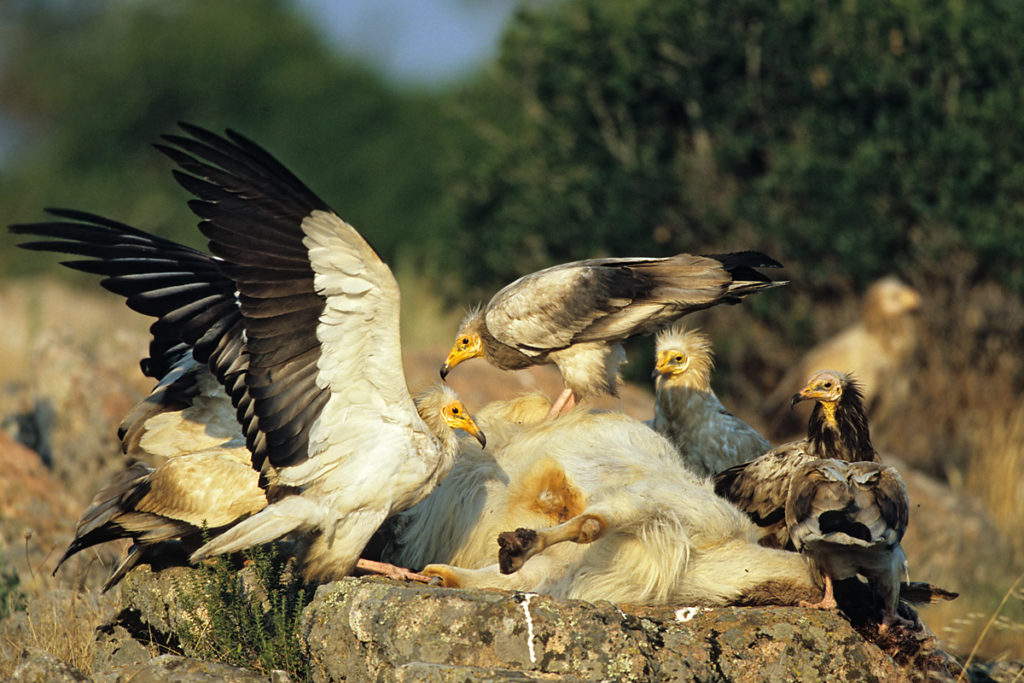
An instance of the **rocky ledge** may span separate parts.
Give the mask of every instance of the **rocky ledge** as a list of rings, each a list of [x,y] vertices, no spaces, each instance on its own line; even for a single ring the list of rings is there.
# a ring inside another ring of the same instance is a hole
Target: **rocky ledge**
[[[474,681],[581,680],[649,681],[843,681],[954,680],[960,669],[925,628],[913,635],[896,628],[888,638],[879,637],[874,626],[855,627],[838,612],[782,607],[680,608],[636,608],[501,591],[444,589],[371,578],[351,578],[321,586],[301,617],[301,630],[315,681]],[[122,583],[123,612],[152,636],[172,632],[180,613],[175,598],[190,569],[174,568],[155,574],[141,567]]]

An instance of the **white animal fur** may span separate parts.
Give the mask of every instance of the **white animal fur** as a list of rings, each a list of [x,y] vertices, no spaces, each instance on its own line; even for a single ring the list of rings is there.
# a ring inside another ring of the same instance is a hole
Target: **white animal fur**
[[[646,426],[622,414],[575,411],[555,421],[537,421],[546,407],[538,404],[533,414],[517,416],[522,425],[505,421],[516,402],[488,406],[476,416],[491,438],[486,452],[467,442],[452,472],[429,498],[400,515],[399,547],[393,561],[413,568],[439,562],[426,570],[462,587],[494,587],[538,592],[559,597],[647,604],[673,603],[719,605],[740,601],[766,583],[777,582],[807,595],[815,592],[809,571],[798,554],[757,546],[755,527],[741,511],[714,494],[711,483],[687,470],[670,444]],[[496,563],[498,534],[519,527],[542,529],[584,511],[608,520],[604,535],[590,544],[560,543],[531,558],[516,573],[501,575]],[[574,498],[580,504],[558,516],[545,506]]]

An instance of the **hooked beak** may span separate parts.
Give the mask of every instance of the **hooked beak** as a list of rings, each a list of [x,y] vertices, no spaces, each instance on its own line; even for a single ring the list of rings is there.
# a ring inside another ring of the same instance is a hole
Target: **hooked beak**
[[[486,436],[482,430],[477,426],[475,422],[471,422],[465,426],[465,430],[470,434],[478,441],[482,448],[486,448],[486,443],[487,441]]]

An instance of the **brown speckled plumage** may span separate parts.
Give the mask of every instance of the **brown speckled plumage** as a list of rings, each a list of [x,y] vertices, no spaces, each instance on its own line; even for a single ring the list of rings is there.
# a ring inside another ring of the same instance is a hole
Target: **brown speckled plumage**
[[[821,458],[834,458],[848,462],[863,461],[877,461],[877,454],[871,443],[869,429],[856,382],[847,375],[833,371],[823,371],[816,374],[793,400],[817,399],[809,421],[806,438],[779,446],[752,461],[731,467],[715,476],[715,492],[732,501],[745,511],[763,530],[762,543],[775,547],[787,547],[791,543],[785,522],[785,506],[792,476],[801,466]]]

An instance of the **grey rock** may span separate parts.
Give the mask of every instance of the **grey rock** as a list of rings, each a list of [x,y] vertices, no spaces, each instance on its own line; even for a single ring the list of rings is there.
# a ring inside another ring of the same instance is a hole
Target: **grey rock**
[[[283,678],[225,664],[166,654],[141,663],[118,665],[107,671],[96,675],[93,680],[98,683],[179,683],[287,683],[291,680],[287,676]]]
[[[378,578],[349,578],[321,586],[304,612],[301,625],[314,681],[596,681],[840,681],[953,680],[959,670],[926,628],[915,634],[897,628],[882,638],[873,624],[855,629],[845,617],[834,611],[777,607],[688,608],[684,609],[630,607],[492,590],[459,590],[400,583]],[[178,620],[167,601],[184,568],[153,574],[143,569],[131,573],[122,586],[123,602],[155,629]]]
[[[11,675],[11,682],[28,683],[74,683],[90,680],[76,669],[63,662],[53,655],[37,648],[29,648],[23,651],[20,663]]]

